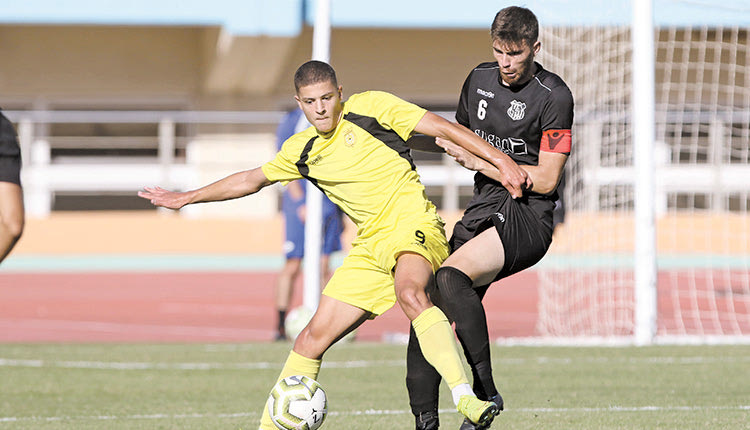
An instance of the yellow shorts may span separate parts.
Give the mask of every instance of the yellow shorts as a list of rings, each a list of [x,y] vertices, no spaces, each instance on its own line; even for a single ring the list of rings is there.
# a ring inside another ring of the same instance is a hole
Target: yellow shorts
[[[355,244],[326,286],[323,292],[327,296],[370,312],[376,315],[380,315],[392,307],[396,301],[394,286],[394,271],[397,256],[405,252],[412,252],[422,256],[431,263],[434,273],[450,253],[442,223],[433,222],[416,225],[409,225]]]

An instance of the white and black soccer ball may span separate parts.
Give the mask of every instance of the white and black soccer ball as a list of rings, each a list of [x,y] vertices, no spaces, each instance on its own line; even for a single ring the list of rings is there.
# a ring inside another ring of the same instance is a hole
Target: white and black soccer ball
[[[269,414],[276,427],[283,430],[316,430],[321,426],[327,413],[327,398],[322,386],[315,380],[306,376],[290,376],[279,381],[272,389],[267,404]]]

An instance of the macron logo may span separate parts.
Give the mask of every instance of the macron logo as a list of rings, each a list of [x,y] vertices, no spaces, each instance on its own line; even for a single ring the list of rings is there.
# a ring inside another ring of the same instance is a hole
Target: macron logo
[[[493,92],[484,90],[480,88],[477,88],[477,93],[485,97],[489,98],[494,99],[495,95]]]

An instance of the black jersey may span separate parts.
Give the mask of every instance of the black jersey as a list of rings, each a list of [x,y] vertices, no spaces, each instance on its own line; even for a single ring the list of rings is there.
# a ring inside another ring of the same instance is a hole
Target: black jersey
[[[488,62],[479,65],[471,71],[463,86],[456,115],[457,122],[472,130],[490,144],[506,153],[519,165],[538,165],[539,150],[569,154],[571,143],[570,132],[573,120],[573,98],[570,90],[560,77],[542,68],[541,64],[535,63],[538,72],[526,83],[512,88],[502,84],[498,63]],[[475,176],[474,195],[461,222],[471,230],[496,211],[497,203],[506,200],[509,192],[499,183],[478,172]],[[530,191],[520,200],[529,204],[543,222],[551,226],[552,212],[558,194],[542,195]]]
[[[17,134],[11,122],[5,117],[0,108],[0,182],[10,182],[20,185],[21,154]]]
[[[457,122],[469,128],[494,147],[500,149],[514,159],[518,164],[537,165],[544,131],[570,131],[573,120],[573,99],[570,90],[559,76],[544,69],[536,62],[538,71],[526,84],[516,87],[509,87],[501,84],[498,63],[481,63],[468,76],[463,86],[456,115]],[[569,140],[567,145],[557,146],[557,142],[552,143],[552,152],[570,153]]]

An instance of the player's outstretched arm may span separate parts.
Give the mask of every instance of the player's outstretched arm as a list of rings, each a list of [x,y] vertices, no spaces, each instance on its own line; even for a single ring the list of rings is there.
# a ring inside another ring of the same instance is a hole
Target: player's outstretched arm
[[[189,204],[206,202],[221,201],[239,198],[255,193],[266,186],[273,184],[263,173],[260,167],[254,169],[235,173],[218,181],[198,189],[184,192],[176,192],[157,187],[145,187],[143,191],[138,191],[138,196],[148,200],[154,205],[174,209],[179,209]]]
[[[411,149],[420,151],[436,153],[446,153],[453,158],[457,162],[467,169],[480,172],[490,177],[499,181],[501,176],[500,172],[496,167],[485,160],[473,154],[450,140],[437,137],[433,140],[427,139],[410,139],[406,142]]]
[[[450,140],[437,137],[435,140],[435,144],[441,148],[457,162],[464,167],[470,170],[480,172],[489,177],[499,181],[502,176],[498,168],[485,160],[473,154]]]
[[[432,136],[450,140],[474,155],[485,160],[495,166],[500,176],[495,178],[511,193],[514,198],[522,197],[524,190],[532,188],[533,183],[527,172],[516,164],[508,155],[499,150],[494,148],[470,130],[460,124],[449,121],[431,112],[427,112],[417,125],[415,131]]]

